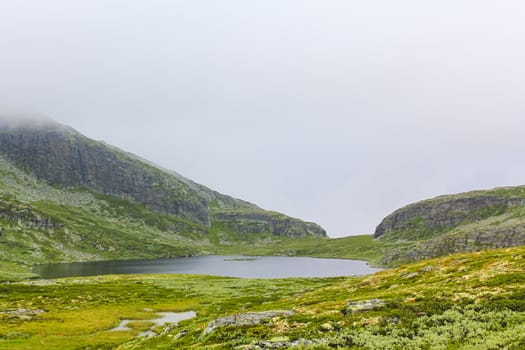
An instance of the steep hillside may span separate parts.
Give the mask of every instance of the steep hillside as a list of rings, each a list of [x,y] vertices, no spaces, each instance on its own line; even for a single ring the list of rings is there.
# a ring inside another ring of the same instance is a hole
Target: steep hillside
[[[103,143],[94,141],[80,134],[71,128],[47,119],[32,120],[28,119],[14,121],[5,119],[0,122],[0,154],[20,168],[51,184],[69,188],[85,188],[94,192],[119,197],[123,199],[142,204],[151,211],[173,215],[206,226],[211,226],[216,217],[219,223],[237,221],[235,228],[242,233],[246,227],[249,233],[268,231],[275,235],[294,236],[326,236],[324,230],[317,225],[263,211],[253,204],[224,195],[197,184],[177,174],[166,171],[134,156]]]
[[[217,251],[217,245],[244,244],[280,237],[326,237],[326,233],[320,226],[259,208],[253,204],[218,193],[172,172],[167,171],[135,156],[100,142],[93,141],[70,128],[49,120],[0,119],[0,242],[1,260],[29,264],[36,262],[185,255]]]
[[[525,186],[499,188],[483,191],[476,191],[454,195],[442,196],[409,205],[398,210],[386,217],[378,226],[375,232],[375,237],[380,241],[404,243],[404,247],[398,247],[387,252],[383,258],[383,262],[390,264],[425,259],[459,252],[478,251],[483,249],[507,247],[525,245]]]

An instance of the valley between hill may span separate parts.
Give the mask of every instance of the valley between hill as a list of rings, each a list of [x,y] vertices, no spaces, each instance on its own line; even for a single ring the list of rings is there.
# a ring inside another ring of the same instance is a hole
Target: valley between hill
[[[443,196],[408,205],[385,217],[373,234],[330,239],[319,225],[293,218],[217,192],[104,143],[91,140],[68,127],[49,121],[14,123],[0,120],[0,349],[289,349],[525,349],[525,187],[521,186]],[[187,275],[117,275],[41,280],[30,269],[40,263],[191,256],[207,254],[275,255],[357,259],[392,268],[369,276],[328,278],[250,279]],[[191,312],[197,313],[194,318],[169,325],[152,323],[163,312]],[[128,321],[129,330],[110,332],[124,320]]]

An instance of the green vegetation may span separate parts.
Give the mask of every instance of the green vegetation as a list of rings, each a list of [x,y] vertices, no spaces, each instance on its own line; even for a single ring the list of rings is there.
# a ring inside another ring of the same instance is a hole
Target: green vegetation
[[[283,236],[277,236],[270,231],[268,220],[275,220],[276,228],[280,222],[290,222],[292,227],[302,227],[299,220],[292,219],[278,213],[264,211],[255,207],[221,208],[217,198],[211,202],[211,211],[222,218],[212,221],[210,227],[178,216],[151,210],[145,205],[118,197],[101,194],[85,188],[68,188],[51,185],[20,169],[0,155],[0,280],[14,280],[32,276],[30,271],[33,264],[43,263],[119,259],[168,257],[207,254],[237,254],[250,253],[251,249],[271,244],[271,248],[266,249],[267,253],[283,254],[278,252],[280,243],[286,241],[286,245],[293,246],[293,239]]]
[[[315,279],[287,279],[265,280],[173,275],[113,276],[62,279],[51,281],[25,281],[0,285],[0,348],[13,349],[115,349],[212,349],[230,349],[240,346],[303,343],[314,349],[497,349],[501,348],[520,349],[525,346],[525,247],[456,255],[416,263],[364,277]],[[269,310],[292,310],[294,314],[273,317],[257,324],[238,326],[234,324],[204,333],[210,322],[221,317]],[[156,318],[155,312],[195,310],[197,318],[184,321],[173,327],[156,327],[157,337],[136,337],[141,331],[151,326],[148,320]],[[131,331],[107,332],[123,319],[135,320]],[[372,299],[371,307],[359,307]]]
[[[227,254],[309,256],[360,259],[378,263],[382,254],[391,246],[368,236],[358,236],[339,239],[317,238],[293,238],[273,235],[268,229],[268,223],[257,220],[270,215],[277,221],[286,222],[286,217],[278,213],[267,212],[254,208],[219,209],[217,203],[213,203],[216,212],[224,216],[225,220],[217,220],[209,227],[172,215],[149,210],[145,205],[79,188],[68,189],[52,186],[15,167],[0,157],[0,212],[0,280],[16,280],[34,276],[29,272],[34,264],[43,263],[119,259],[170,257],[206,254]]]
[[[196,226],[200,233],[209,229],[210,223],[219,222],[226,224],[236,222],[229,230],[241,233],[258,233],[266,230],[277,236],[300,237],[310,236],[325,237],[326,233],[318,224],[305,222],[285,215],[264,210],[251,203],[219,193],[141,158],[101,142],[91,140],[70,128],[50,120],[40,124],[2,125],[0,136],[0,181],[5,175],[9,178],[0,192],[11,191],[28,177],[38,198],[38,192],[48,196],[39,196],[41,200],[52,201],[60,205],[66,204],[56,198],[61,189],[69,189],[67,199],[71,199],[80,192],[86,192],[84,197],[106,202],[113,210],[110,214],[144,220],[146,224],[162,231],[169,231],[184,235],[192,234]],[[44,189],[43,182],[56,186],[57,191],[39,192]],[[37,199],[31,198],[29,204]],[[23,190],[26,195],[31,191]],[[171,224],[181,218],[175,225]]]
[[[21,138],[2,133],[2,151],[11,161],[0,155],[0,349],[272,349],[276,348],[347,349],[524,349],[525,343],[525,187],[505,188],[441,197],[410,205],[395,212],[380,224],[375,236],[358,236],[335,239],[324,238],[324,231],[316,224],[303,222],[215,192],[182,177],[165,171],[134,156],[86,138],[65,127],[63,133],[17,130],[30,139],[42,132],[49,136],[24,149],[17,143]],[[31,267],[36,263],[181,256],[198,254],[278,255],[360,259],[379,265],[402,266],[369,276],[301,279],[243,279],[185,275],[131,275],[41,280],[31,273]],[[159,313],[191,311],[197,312],[197,317],[172,325],[155,325]],[[123,321],[128,322],[129,330],[110,331]],[[139,333],[152,329],[155,335],[143,337]],[[53,164],[45,154],[52,151],[55,156]],[[32,175],[31,169],[54,185]],[[449,254],[483,249],[480,253]],[[509,246],[523,246],[497,250],[483,250]],[[422,260],[438,256],[447,256],[432,260]]]
[[[286,238],[274,239],[270,241],[260,241],[248,246],[240,243],[236,244],[218,246],[215,253],[220,254],[237,254],[241,253],[245,255],[257,255],[266,256],[270,255],[287,256],[306,256],[324,258],[342,258],[367,261],[375,265],[379,265],[379,261],[385,252],[394,247],[399,247],[399,243],[375,240],[372,235],[361,235],[334,239],[324,238],[300,238],[296,239]]]
[[[463,193],[450,195],[445,195],[439,196],[427,201],[440,201],[454,199],[470,199],[477,198],[481,196],[490,196],[508,198],[520,198],[525,199],[525,186],[510,186],[506,187],[498,187],[493,189],[487,190],[483,190],[471,191]]]
[[[403,263],[455,253],[525,244],[525,187],[501,188],[440,197],[412,204],[395,212],[383,220],[375,234],[378,239],[362,236],[329,240],[321,227],[278,213],[264,210],[252,204],[218,193],[116,148],[90,139],[65,126],[50,121],[38,126],[26,126],[2,130],[0,136],[0,279],[26,278],[32,264],[43,263],[114,259],[147,258],[209,254],[298,255],[363,259],[376,265],[397,266]]]

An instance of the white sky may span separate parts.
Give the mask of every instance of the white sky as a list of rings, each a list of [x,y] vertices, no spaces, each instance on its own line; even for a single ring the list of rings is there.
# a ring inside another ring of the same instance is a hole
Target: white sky
[[[404,204],[440,194],[525,183],[525,114],[525,2],[517,0],[494,1],[478,0],[405,1],[291,0],[165,0],[34,0],[0,1],[0,104],[37,111],[76,128],[91,138],[103,140],[144,157],[214,189],[296,217],[317,222],[327,229],[331,236],[371,233],[384,216]]]

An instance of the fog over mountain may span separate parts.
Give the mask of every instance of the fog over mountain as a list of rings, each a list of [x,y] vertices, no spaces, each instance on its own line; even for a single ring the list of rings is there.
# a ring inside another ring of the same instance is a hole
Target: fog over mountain
[[[3,109],[0,108],[0,126],[7,127],[34,126],[40,126],[40,125],[52,122],[51,118],[31,112],[22,112],[22,110],[10,109],[5,108]]]
[[[196,1],[95,0],[82,2],[21,0],[0,2],[0,114],[18,120],[27,115],[44,115],[71,126],[92,138],[105,141],[222,192],[322,225],[331,236],[370,233],[386,214],[407,203],[445,193],[525,183],[525,163],[520,160],[525,149],[525,95],[525,46],[525,4],[517,0],[498,2],[479,0],[424,2],[414,0],[351,2],[342,0]]]

